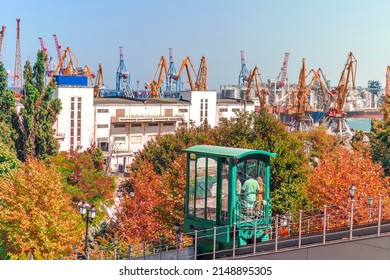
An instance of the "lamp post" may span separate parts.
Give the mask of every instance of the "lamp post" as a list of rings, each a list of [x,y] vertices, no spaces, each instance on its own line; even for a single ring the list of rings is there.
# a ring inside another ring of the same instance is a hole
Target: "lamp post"
[[[78,254],[78,249],[77,245],[73,245],[74,259],[77,260]]]
[[[82,217],[83,221],[87,222],[86,223],[85,243],[85,249],[84,247],[85,254],[85,258],[88,259],[89,259],[88,247],[88,231],[89,223],[91,223],[95,217],[96,213],[96,210],[93,205],[91,206],[87,203],[83,201],[80,203],[79,204],[79,211]]]
[[[372,209],[373,199],[372,197],[368,197],[367,201],[369,208],[369,223],[373,222],[372,221]]]
[[[353,236],[353,223],[354,205],[354,197],[357,189],[356,188],[353,183],[352,183],[349,189],[350,196],[351,200],[351,205],[350,222],[350,240],[352,240]]]
[[[174,225],[174,227],[176,235],[176,245],[177,261],[179,258],[179,251],[180,235],[180,225],[177,221]]]
[[[266,200],[262,200],[262,204],[263,208],[262,216],[265,220],[266,218],[266,211],[267,201]]]
[[[116,237],[113,238],[114,250],[114,260],[118,259],[117,258],[117,252],[118,238]]]

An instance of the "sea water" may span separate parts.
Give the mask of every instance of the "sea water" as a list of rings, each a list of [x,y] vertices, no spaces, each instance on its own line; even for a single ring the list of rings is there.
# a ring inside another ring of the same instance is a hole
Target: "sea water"
[[[371,118],[346,118],[347,122],[350,128],[356,130],[362,130],[365,132],[369,132],[371,129]]]

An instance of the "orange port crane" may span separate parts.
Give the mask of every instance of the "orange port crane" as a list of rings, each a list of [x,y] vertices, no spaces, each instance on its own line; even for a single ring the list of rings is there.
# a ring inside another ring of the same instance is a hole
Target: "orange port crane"
[[[348,57],[347,63],[346,63],[341,75],[338,86],[332,91],[335,97],[333,108],[329,112],[329,116],[341,117],[345,117],[346,115],[344,108],[345,105],[350,82],[352,83],[352,88],[355,89],[355,81],[357,65],[357,61],[351,51]]]
[[[94,97],[96,98],[100,97],[99,90],[100,92],[101,86],[104,86],[104,80],[102,64],[100,63],[98,67],[98,69],[95,83],[94,88]]]
[[[352,137],[353,134],[348,125],[345,119],[346,115],[344,109],[349,88],[351,82],[353,90],[355,87],[355,81],[357,65],[357,61],[352,52],[350,52],[346,63],[341,75],[338,85],[332,92],[335,97],[332,108],[329,109],[328,116],[328,120],[329,124],[328,133],[338,136],[342,141],[349,141]]]
[[[197,77],[196,72],[192,64],[189,56],[187,56],[182,62],[179,72],[178,71],[177,75],[172,76],[173,79],[177,80],[182,77],[181,76],[183,70],[186,69],[187,76],[191,91],[195,91],[195,87],[192,80],[191,73],[191,69],[193,73]]]
[[[164,71],[166,79],[168,78],[168,70],[166,60],[164,56],[162,56],[159,63],[154,75],[152,82],[149,82],[151,83],[145,85],[145,88],[148,89],[150,88],[151,90],[151,97],[153,98],[157,98],[159,94],[161,88],[162,80],[162,75]],[[156,81],[156,76],[159,71],[159,74],[157,79]]]
[[[205,56],[202,56],[201,61],[199,68],[199,70],[197,74],[197,78],[195,84],[195,90],[200,91],[206,91],[207,89],[207,67],[206,60]]]
[[[312,69],[306,75],[306,61],[303,57],[302,63],[302,67],[300,71],[298,83],[296,88],[292,92],[293,98],[292,107],[293,119],[291,124],[296,130],[301,131],[307,131],[308,129],[305,121],[306,117],[307,110],[310,109],[307,103],[308,96],[313,85],[318,81],[323,91],[330,93],[325,81],[324,76],[320,68],[316,71]],[[305,83],[312,73],[313,75],[309,83]]]
[[[48,83],[48,85],[52,85],[54,78],[53,77],[58,74],[58,72],[60,69],[63,63],[64,62],[67,55],[70,51],[69,47],[65,49],[63,53],[59,59],[59,60],[56,67],[53,71],[52,75]]]
[[[6,26],[3,25],[1,30],[0,33],[0,61],[2,61],[2,48],[4,37]]]
[[[247,88],[246,93],[246,100],[250,100],[250,94],[252,87],[253,81],[255,82],[256,92],[259,98],[260,106],[261,110],[266,108],[266,98],[269,93],[269,92],[266,87],[261,78],[260,72],[258,67],[256,65],[255,68],[249,72],[249,76]]]
[[[91,84],[93,83],[91,79],[95,77],[95,73],[91,72],[88,66],[84,66],[83,68],[80,68],[76,65],[78,65],[78,61],[76,57],[70,49],[68,46],[64,51],[59,60],[57,64],[57,65],[53,71],[50,79],[48,83],[48,85],[52,85],[54,79],[53,79],[55,75],[76,76],[88,76],[89,79]],[[66,60],[67,58],[68,63],[67,63],[65,68],[61,71],[60,69]]]

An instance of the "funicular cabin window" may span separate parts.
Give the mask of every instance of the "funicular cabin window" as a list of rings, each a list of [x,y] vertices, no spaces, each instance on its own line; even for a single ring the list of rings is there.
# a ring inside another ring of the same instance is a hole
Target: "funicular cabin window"
[[[237,192],[237,209],[241,209],[239,211],[242,220],[246,217],[253,217],[255,208],[258,208],[260,211],[260,215],[262,215],[264,206],[261,201],[265,198],[264,193],[265,189],[264,186],[266,171],[266,166],[264,162],[260,160],[256,159],[249,159],[241,161],[237,164],[237,172],[236,176],[237,180],[236,188]]]
[[[195,216],[199,218],[211,220],[216,222],[217,195],[217,162],[215,159],[202,157],[196,160],[196,169],[195,173],[196,179],[196,186],[192,186],[190,185],[190,189],[193,188],[195,189]],[[189,214],[191,209],[191,205],[189,205]],[[191,179],[191,171],[190,173],[190,181]]]
[[[227,222],[228,218],[228,204],[229,184],[229,169],[228,162],[227,162],[223,164],[222,165],[222,175],[221,173],[222,178],[221,183],[221,207],[220,216],[221,222]]]
[[[195,214],[194,210],[195,204],[195,197],[196,169],[196,161],[193,159],[190,160],[189,175],[189,185],[188,204],[188,214],[194,216]]]

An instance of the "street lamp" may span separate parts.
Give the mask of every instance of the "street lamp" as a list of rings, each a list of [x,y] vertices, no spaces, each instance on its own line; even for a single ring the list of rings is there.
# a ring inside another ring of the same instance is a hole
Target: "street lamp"
[[[353,223],[354,205],[354,197],[357,189],[354,185],[353,183],[352,183],[349,189],[349,192],[351,200],[351,205],[350,222],[350,240],[352,240],[353,234]]]
[[[266,217],[266,211],[267,201],[266,200],[262,200],[263,210],[263,214],[262,212],[263,215],[264,220]]]
[[[351,200],[353,200],[357,189],[354,185],[353,183],[352,183],[349,189],[349,193],[350,193]]]
[[[177,258],[178,260],[179,253],[178,249],[179,250],[180,234],[180,225],[177,221],[174,225],[174,227],[176,234],[176,248]]]
[[[80,203],[79,204],[79,212],[81,215],[84,222],[85,220],[86,224],[85,243],[85,249],[84,247],[85,255],[86,259],[89,259],[88,246],[88,231],[89,223],[91,223],[95,217],[96,213],[96,208],[95,210],[94,205],[91,206],[87,203],[83,201]]]
[[[371,223],[372,219],[372,209],[373,199],[372,197],[368,197],[367,201],[369,208],[369,223]]]

